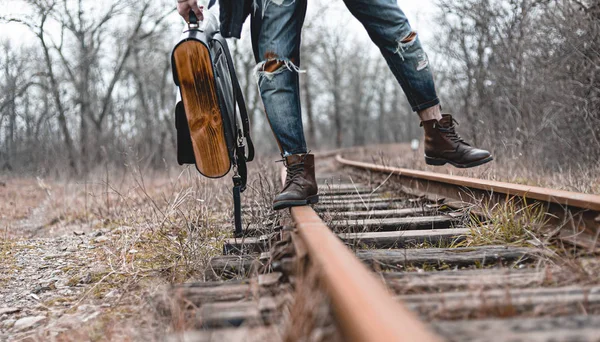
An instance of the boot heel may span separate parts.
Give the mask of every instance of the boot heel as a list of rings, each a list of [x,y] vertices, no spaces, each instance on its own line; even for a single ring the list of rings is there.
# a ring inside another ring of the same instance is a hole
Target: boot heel
[[[311,196],[307,198],[307,204],[317,204],[319,201],[319,196],[317,195],[313,196]]]
[[[435,158],[425,156],[425,160],[426,164],[430,165],[439,166],[445,165],[447,162],[446,160]]]

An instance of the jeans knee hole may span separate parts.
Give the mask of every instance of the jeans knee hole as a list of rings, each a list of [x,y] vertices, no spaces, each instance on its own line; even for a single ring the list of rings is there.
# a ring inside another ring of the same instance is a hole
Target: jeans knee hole
[[[417,37],[417,33],[415,31],[411,31],[407,36],[400,41],[400,43],[405,44],[413,42],[416,38]]]

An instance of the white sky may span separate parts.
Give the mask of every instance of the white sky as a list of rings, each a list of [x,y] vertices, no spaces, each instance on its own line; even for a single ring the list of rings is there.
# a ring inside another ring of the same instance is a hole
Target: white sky
[[[0,20],[0,42],[7,38],[17,44],[31,42],[35,37],[28,28],[21,24],[15,23],[5,24],[4,20]],[[17,0],[0,0],[0,19],[8,18],[17,16],[20,17],[25,13],[24,8],[24,2]]]
[[[400,0],[399,4],[408,17],[413,28],[419,32],[422,42],[426,45],[432,41],[436,23],[430,19],[436,8],[432,0]],[[0,23],[0,40],[8,38],[15,43],[31,42],[34,37],[29,30],[22,25],[14,23],[8,24]],[[24,5],[22,1],[18,0],[0,0],[0,18],[24,14]],[[356,26],[357,32],[365,31],[357,21],[352,21],[352,27]],[[327,18],[323,18],[323,20],[335,20],[337,19],[331,16]],[[310,9],[310,3],[317,0],[308,0]],[[173,0],[173,6],[177,2]],[[341,5],[341,0],[334,0],[339,2]],[[341,20],[342,14],[337,20]],[[347,11],[344,7],[343,11]]]
[[[429,43],[433,38],[437,23],[432,18],[436,11],[436,7],[433,0],[400,0],[398,3],[407,16],[412,27],[419,32],[422,41]]]

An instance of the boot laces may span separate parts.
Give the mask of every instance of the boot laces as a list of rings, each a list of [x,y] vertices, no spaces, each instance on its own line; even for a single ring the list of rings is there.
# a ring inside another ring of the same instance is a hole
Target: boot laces
[[[439,131],[445,134],[447,138],[448,138],[452,141],[459,143],[463,143],[468,145],[460,136],[456,131],[455,128],[458,124],[459,125],[457,121],[453,118],[452,117],[452,122],[450,126],[445,127],[440,125],[437,123],[435,123],[435,128],[436,126],[439,130]]]
[[[286,172],[287,172],[286,181],[284,185],[284,188],[286,188],[296,181],[301,175],[304,171],[304,158],[311,152],[309,151],[302,157],[302,161],[298,163],[291,165],[286,165]],[[286,160],[284,157],[283,159],[276,161],[278,162],[282,162],[286,164]]]
[[[301,185],[296,181],[300,179],[300,177],[304,170],[304,164],[303,162],[296,164],[287,167],[287,174],[286,181],[284,187],[285,188],[287,188],[294,183],[297,183],[297,185]]]

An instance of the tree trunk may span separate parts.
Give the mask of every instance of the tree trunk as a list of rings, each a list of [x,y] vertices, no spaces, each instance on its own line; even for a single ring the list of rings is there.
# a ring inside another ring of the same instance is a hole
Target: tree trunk
[[[389,123],[385,122],[387,121],[385,103],[387,88],[387,82],[382,82],[381,87],[383,88],[379,89],[378,114],[378,135],[377,142],[382,143],[386,142],[387,140],[386,136],[387,132],[386,131],[386,127]]]
[[[334,123],[336,132],[335,141],[335,145],[337,149],[342,147],[343,140],[341,104],[341,75],[338,64],[340,61],[336,58],[334,63],[333,78],[333,90],[334,112]]]
[[[313,108],[312,97],[313,95],[311,90],[311,86],[310,75],[307,73],[303,79],[302,86],[303,84],[303,90],[306,109],[306,113],[308,126],[308,145],[312,146],[316,145],[316,136],[315,129]]]
[[[57,118],[59,126],[63,135],[70,168],[73,172],[78,173],[74,151],[73,141],[68,127],[64,107],[61,99],[59,85],[56,79],[53,68],[53,63],[49,54],[49,50],[44,39],[44,30],[43,26],[46,19],[46,15],[43,15],[40,30],[37,35],[41,42],[43,50],[47,71],[48,77],[50,81],[51,91],[57,110]]]

